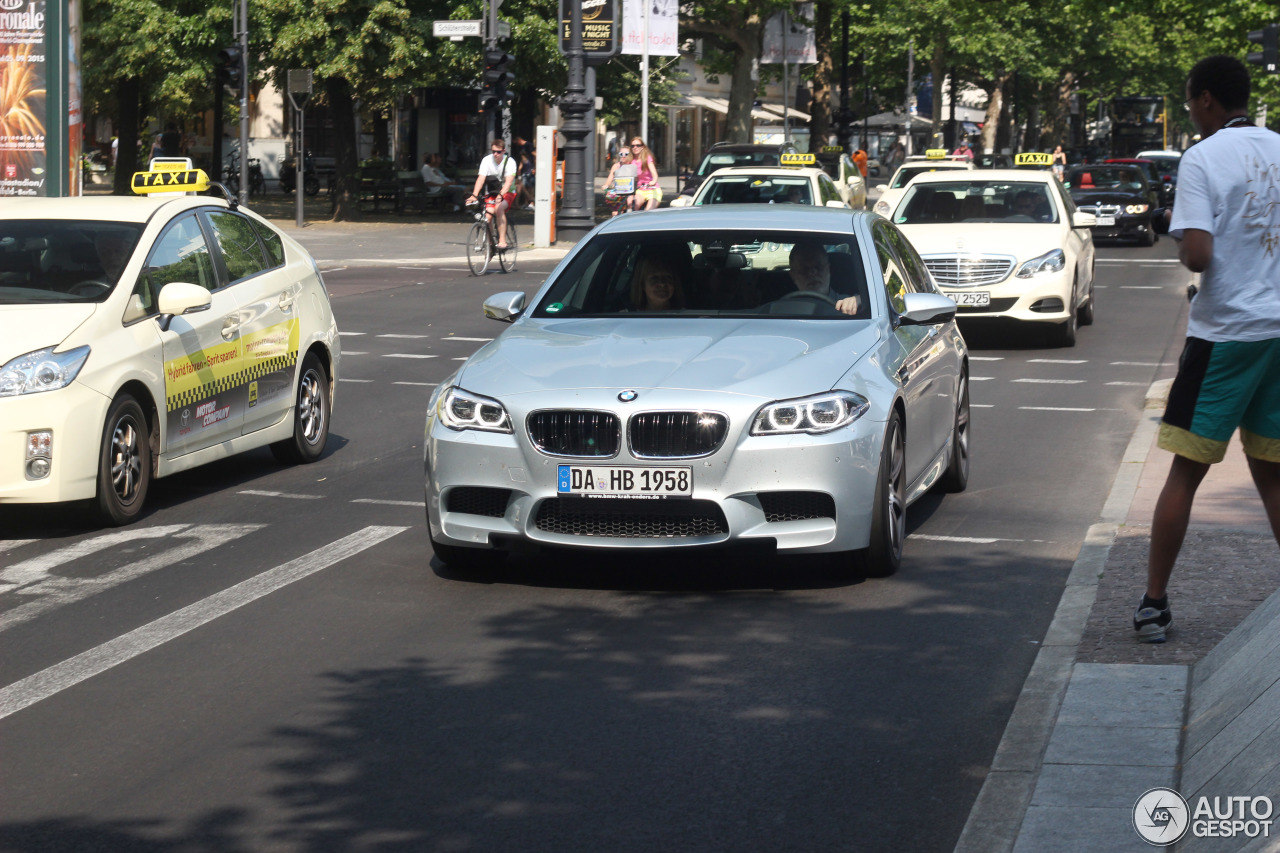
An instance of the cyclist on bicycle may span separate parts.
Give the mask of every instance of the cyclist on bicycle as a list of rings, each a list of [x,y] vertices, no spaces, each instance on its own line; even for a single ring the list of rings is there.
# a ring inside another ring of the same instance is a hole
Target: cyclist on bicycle
[[[491,156],[484,158],[480,164],[472,195],[467,200],[468,205],[480,199],[481,186],[485,187],[487,197],[498,196],[498,200],[493,209],[499,236],[497,248],[501,250],[508,249],[506,216],[508,208],[514,203],[515,193],[510,190],[517,174],[517,165],[514,159],[507,155],[505,140],[498,138],[491,143]]]

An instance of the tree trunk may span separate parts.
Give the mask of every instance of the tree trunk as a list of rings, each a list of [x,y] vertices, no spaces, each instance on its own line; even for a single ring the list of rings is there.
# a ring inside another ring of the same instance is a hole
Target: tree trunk
[[[390,159],[388,142],[390,121],[383,112],[378,112],[373,117],[373,157],[383,159]]]
[[[334,125],[335,161],[335,182],[333,204],[333,221],[347,221],[359,219],[358,198],[359,188],[357,174],[358,161],[357,132],[354,102],[350,86],[344,78],[329,78],[324,84]]]
[[[735,48],[728,110],[726,117],[726,131],[727,141],[737,143],[751,143],[753,129],[752,110],[759,83],[759,62],[762,50],[762,24],[747,24],[733,43]]]
[[[832,127],[832,94],[834,75],[832,24],[833,13],[831,0],[819,0],[815,4],[815,44],[818,61],[813,80],[813,97],[810,106],[810,151],[816,151],[826,144]]]
[[[1003,112],[1004,94],[1004,87],[1011,75],[1006,72],[998,75],[988,94],[988,101],[982,135],[982,147],[985,152],[995,152]]]
[[[130,195],[132,176],[139,168],[138,148],[140,81],[136,78],[117,79],[115,90],[119,109],[117,155],[113,180],[113,195]]]
[[[944,90],[945,66],[945,36],[939,35],[933,46],[933,50],[930,62],[930,68],[932,88],[932,112],[931,117],[932,123],[931,138],[929,148],[937,147],[936,142],[942,127],[942,95]]]

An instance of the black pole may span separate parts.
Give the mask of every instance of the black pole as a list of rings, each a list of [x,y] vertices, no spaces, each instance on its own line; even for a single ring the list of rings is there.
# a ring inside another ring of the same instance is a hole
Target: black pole
[[[842,59],[841,82],[841,107],[836,117],[837,129],[837,142],[845,153],[849,153],[852,116],[849,109],[849,73],[848,69],[849,49],[849,13],[846,9],[842,14]]]
[[[863,111],[864,125],[860,147],[870,158],[869,129],[869,115],[871,100],[870,78],[866,62],[866,54],[863,50],[861,64],[863,77],[864,97]]]
[[[586,94],[585,77],[585,53],[582,46],[582,0],[568,0],[570,11],[570,38],[566,56],[568,67],[568,83],[565,96],[560,100],[560,106],[565,115],[562,131],[566,138],[564,187],[565,203],[557,215],[557,233],[563,233],[569,241],[578,239],[594,227],[594,210],[586,191],[586,139],[591,130],[585,117],[592,106]]]
[[[958,145],[956,111],[956,107],[958,83],[956,74],[956,70],[953,66],[950,71],[950,119],[948,125],[948,136],[945,147],[952,150]]]

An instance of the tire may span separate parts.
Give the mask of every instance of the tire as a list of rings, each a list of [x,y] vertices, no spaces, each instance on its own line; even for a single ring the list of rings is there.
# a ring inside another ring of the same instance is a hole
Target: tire
[[[496,250],[500,266],[503,272],[509,272],[514,269],[518,251],[518,242],[517,229],[508,216],[506,231],[506,240],[508,244],[508,248],[501,250]]]
[[[312,174],[304,177],[304,192],[306,196],[311,197],[317,196],[321,190],[320,181],[317,175]]]
[[[271,451],[279,461],[288,464],[304,464],[313,462],[320,458],[325,448],[329,432],[331,415],[331,401],[329,379],[319,358],[313,353],[308,353],[302,363],[294,409],[294,429],[292,438],[271,444]]]
[[[1070,307],[1068,319],[1054,327],[1051,335],[1053,344],[1059,347],[1069,348],[1075,346],[1077,340],[1078,310],[1076,306],[1076,290],[1074,286],[1070,296]]]
[[[1077,321],[1079,326],[1090,326],[1094,323],[1096,291],[1091,286],[1088,298],[1077,313]]]
[[[486,223],[482,221],[476,221],[468,232],[467,247],[466,245],[468,262],[473,275],[480,276],[485,274],[492,258],[492,246],[489,240]]]
[[[882,449],[873,508],[869,546],[861,555],[861,574],[867,577],[890,577],[900,568],[905,534],[905,445],[900,418],[895,411],[889,422]]]
[[[970,459],[969,454],[970,407],[969,396],[969,383],[967,373],[962,373],[953,428],[951,459],[939,482],[943,491],[950,493],[960,493],[966,489],[969,476]]]
[[[1149,226],[1140,238],[1139,242],[1142,247],[1150,247],[1154,245],[1156,241],[1156,237],[1153,224],[1149,222]]]
[[[104,523],[113,526],[120,526],[134,522],[142,511],[152,476],[152,462],[151,433],[142,408],[136,399],[128,394],[122,394],[111,404],[104,426],[99,455],[96,502],[97,510]]]

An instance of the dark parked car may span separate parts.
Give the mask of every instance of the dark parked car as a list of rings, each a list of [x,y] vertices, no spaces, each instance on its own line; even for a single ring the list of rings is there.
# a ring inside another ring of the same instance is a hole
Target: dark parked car
[[[685,201],[673,200],[672,206],[682,206],[690,204],[700,185],[707,176],[718,169],[734,166],[779,166],[779,156],[784,153],[797,153],[794,145],[789,143],[775,144],[753,144],[715,143],[705,154],[696,172],[689,174],[680,192],[680,196],[687,197]]]
[[[1104,161],[1109,164],[1134,165],[1141,169],[1149,181],[1156,187],[1159,194],[1161,206],[1169,208],[1173,206],[1176,189],[1176,168],[1170,170],[1153,160],[1144,158],[1111,158]]]
[[[1079,210],[1096,216],[1097,221],[1093,231],[1095,238],[1135,238],[1143,245],[1152,246],[1156,239],[1156,219],[1163,220],[1163,210],[1160,206],[1158,187],[1150,181],[1142,169],[1136,164],[1091,164],[1072,167],[1066,174],[1064,183]]]

